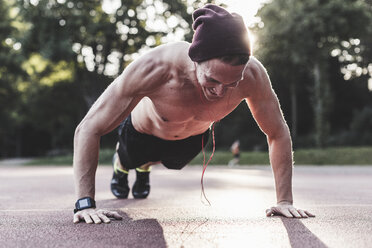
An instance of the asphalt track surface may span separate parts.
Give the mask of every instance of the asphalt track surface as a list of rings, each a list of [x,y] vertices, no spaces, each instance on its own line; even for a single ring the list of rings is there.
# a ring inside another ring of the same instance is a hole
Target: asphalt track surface
[[[198,166],[189,166],[180,171],[167,170],[160,165],[154,166],[151,175],[151,193],[148,199],[142,200],[129,199],[118,200],[113,197],[109,188],[112,170],[110,166],[99,166],[96,181],[96,198],[98,207],[116,210],[123,216],[123,220],[100,225],[80,223],[73,224],[73,205],[75,201],[73,186],[72,167],[50,166],[28,167],[9,165],[1,165],[0,173],[0,247],[154,247],[158,248],[167,247],[293,247],[299,248],[310,247],[372,247],[372,166],[345,166],[319,167],[297,166],[294,170],[294,194],[296,206],[306,209],[315,214],[316,218],[300,219],[288,219],[281,217],[265,217],[265,209],[271,206],[275,201],[272,172],[268,166],[254,167],[241,166],[232,168],[224,166],[208,166],[205,176],[205,192],[212,206],[205,206],[201,201],[200,177],[202,168]],[[130,184],[134,183],[134,171],[130,175]]]

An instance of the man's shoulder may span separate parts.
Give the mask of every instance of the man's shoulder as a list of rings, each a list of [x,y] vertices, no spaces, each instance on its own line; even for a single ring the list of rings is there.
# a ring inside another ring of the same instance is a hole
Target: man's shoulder
[[[171,49],[171,50],[175,49],[180,51],[184,51],[189,49],[190,45],[191,44],[185,41],[174,41],[176,42],[171,42],[157,46],[160,48],[167,49]]]
[[[243,76],[243,80],[239,83],[240,88],[245,97],[253,96],[258,96],[260,95],[269,88],[271,88],[271,86],[269,78],[266,69],[258,59],[252,56],[251,56],[245,68]]]
[[[180,56],[184,57],[183,56],[188,54],[188,50],[190,46],[190,43],[182,41],[177,41],[179,42],[172,42],[160,45],[150,50],[149,53],[145,54],[146,55],[152,55],[150,56],[156,55],[160,57],[158,58],[163,58],[167,59],[172,58],[177,58]]]
[[[188,63],[188,59],[187,55],[188,49],[187,50],[188,44],[185,42],[174,42],[158,46],[158,47],[151,49],[132,62],[125,70],[122,77],[126,77],[126,86],[131,84],[131,88],[138,90],[143,94],[155,91],[161,86],[169,82],[178,72],[181,68],[185,68]]]
[[[265,68],[262,64],[256,57],[252,56],[251,56],[246,66],[244,73],[244,78],[250,79],[248,80],[251,81],[259,81],[266,77],[267,73],[266,69]]]
[[[190,44],[186,42],[180,41],[178,42],[172,42],[160,45],[152,49],[145,53],[141,56],[141,60],[147,62],[145,63],[150,63],[158,65],[162,65],[166,67],[173,67],[176,65],[178,67],[183,64],[187,63],[189,59],[188,55],[188,51]]]

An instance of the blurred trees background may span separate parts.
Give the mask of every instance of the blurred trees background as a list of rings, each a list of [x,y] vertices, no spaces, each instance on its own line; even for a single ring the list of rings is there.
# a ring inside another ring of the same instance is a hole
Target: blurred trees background
[[[122,0],[119,7],[104,9],[101,1],[65,0],[0,0],[0,157],[19,156],[32,156],[68,152],[72,151],[72,141],[75,128],[95,100],[115,77],[141,52],[161,44],[176,37],[181,37],[190,42],[192,37],[191,18],[192,11],[210,1],[163,0]],[[296,147],[351,145],[372,145],[372,95],[370,90],[372,86],[372,0],[273,0],[262,7],[258,13],[260,20],[251,29],[257,40],[254,52],[267,69],[291,130]],[[247,110],[243,102],[231,115],[220,122],[216,127],[217,148],[226,148],[236,139],[240,139],[242,149],[266,149],[266,140]],[[113,132],[102,139],[102,146],[113,147],[117,133]]]
[[[295,144],[313,144],[319,147],[342,144],[371,144],[371,139],[360,142],[365,130],[352,130],[359,115],[364,115],[371,128],[372,123],[366,115],[364,108],[371,108],[372,95],[368,88],[368,80],[372,75],[372,59],[370,55],[371,43],[371,26],[372,8],[371,1],[341,0],[320,1],[316,0],[303,1],[287,0],[276,0],[261,9],[258,14],[261,18],[261,22],[257,24],[254,30],[259,37],[257,53],[270,72],[274,86],[284,107],[288,122],[290,126]],[[302,140],[308,134],[309,141]]]

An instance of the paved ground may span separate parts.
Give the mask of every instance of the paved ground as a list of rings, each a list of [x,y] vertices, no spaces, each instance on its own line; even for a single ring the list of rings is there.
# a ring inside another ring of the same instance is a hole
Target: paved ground
[[[230,168],[218,166],[208,168],[205,177],[206,194],[213,206],[204,206],[200,199],[200,184],[201,166],[190,166],[181,171],[166,170],[161,166],[155,166],[152,173],[152,192],[147,200],[135,200],[131,197],[126,200],[115,200],[109,189],[109,181],[112,173],[110,166],[100,166],[97,175],[97,203],[99,207],[118,210],[125,218],[121,221],[114,221],[110,224],[90,225],[81,223],[72,224],[72,211],[75,200],[73,192],[72,167],[29,167],[0,165],[0,247],[161,247],[290,247],[294,248],[319,247],[372,247],[372,167],[309,167],[299,166],[294,169],[294,193],[296,205],[307,209],[318,216],[314,219],[287,219],[279,217],[265,218],[264,210],[275,202],[272,174],[268,167],[238,167]],[[132,184],[134,174],[130,176]]]

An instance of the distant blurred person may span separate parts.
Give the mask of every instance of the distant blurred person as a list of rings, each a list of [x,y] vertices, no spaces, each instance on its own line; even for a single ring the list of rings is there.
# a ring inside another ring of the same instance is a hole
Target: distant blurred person
[[[232,145],[230,149],[233,155],[233,159],[229,161],[228,166],[232,167],[233,166],[239,165],[240,159],[240,141],[238,140],[236,140]]]
[[[103,93],[93,105],[76,129],[74,139],[74,176],[77,200],[75,204],[74,222],[84,221],[90,223],[110,222],[109,216],[120,220],[118,212],[96,209],[95,199],[95,179],[101,137],[119,126],[118,144],[113,161],[114,172],[111,182],[111,191],[118,198],[127,198],[130,191],[128,183],[128,175],[130,168],[136,171],[136,179],[131,190],[134,198],[147,198],[150,192],[150,177],[151,165],[161,162],[168,169],[181,169],[191,161],[205,146],[209,138],[211,125],[233,111],[244,99],[262,131],[266,134],[269,147],[269,155],[275,178],[277,204],[266,212],[267,216],[278,215],[297,218],[312,216],[309,212],[293,207],[292,184],[292,147],[290,133],[281,111],[277,97],[273,90],[265,68],[257,59],[251,56],[248,33],[241,16],[231,13],[216,5],[209,4],[193,13],[193,28],[195,32],[192,43],[178,42],[158,46],[131,63],[123,72]]]

